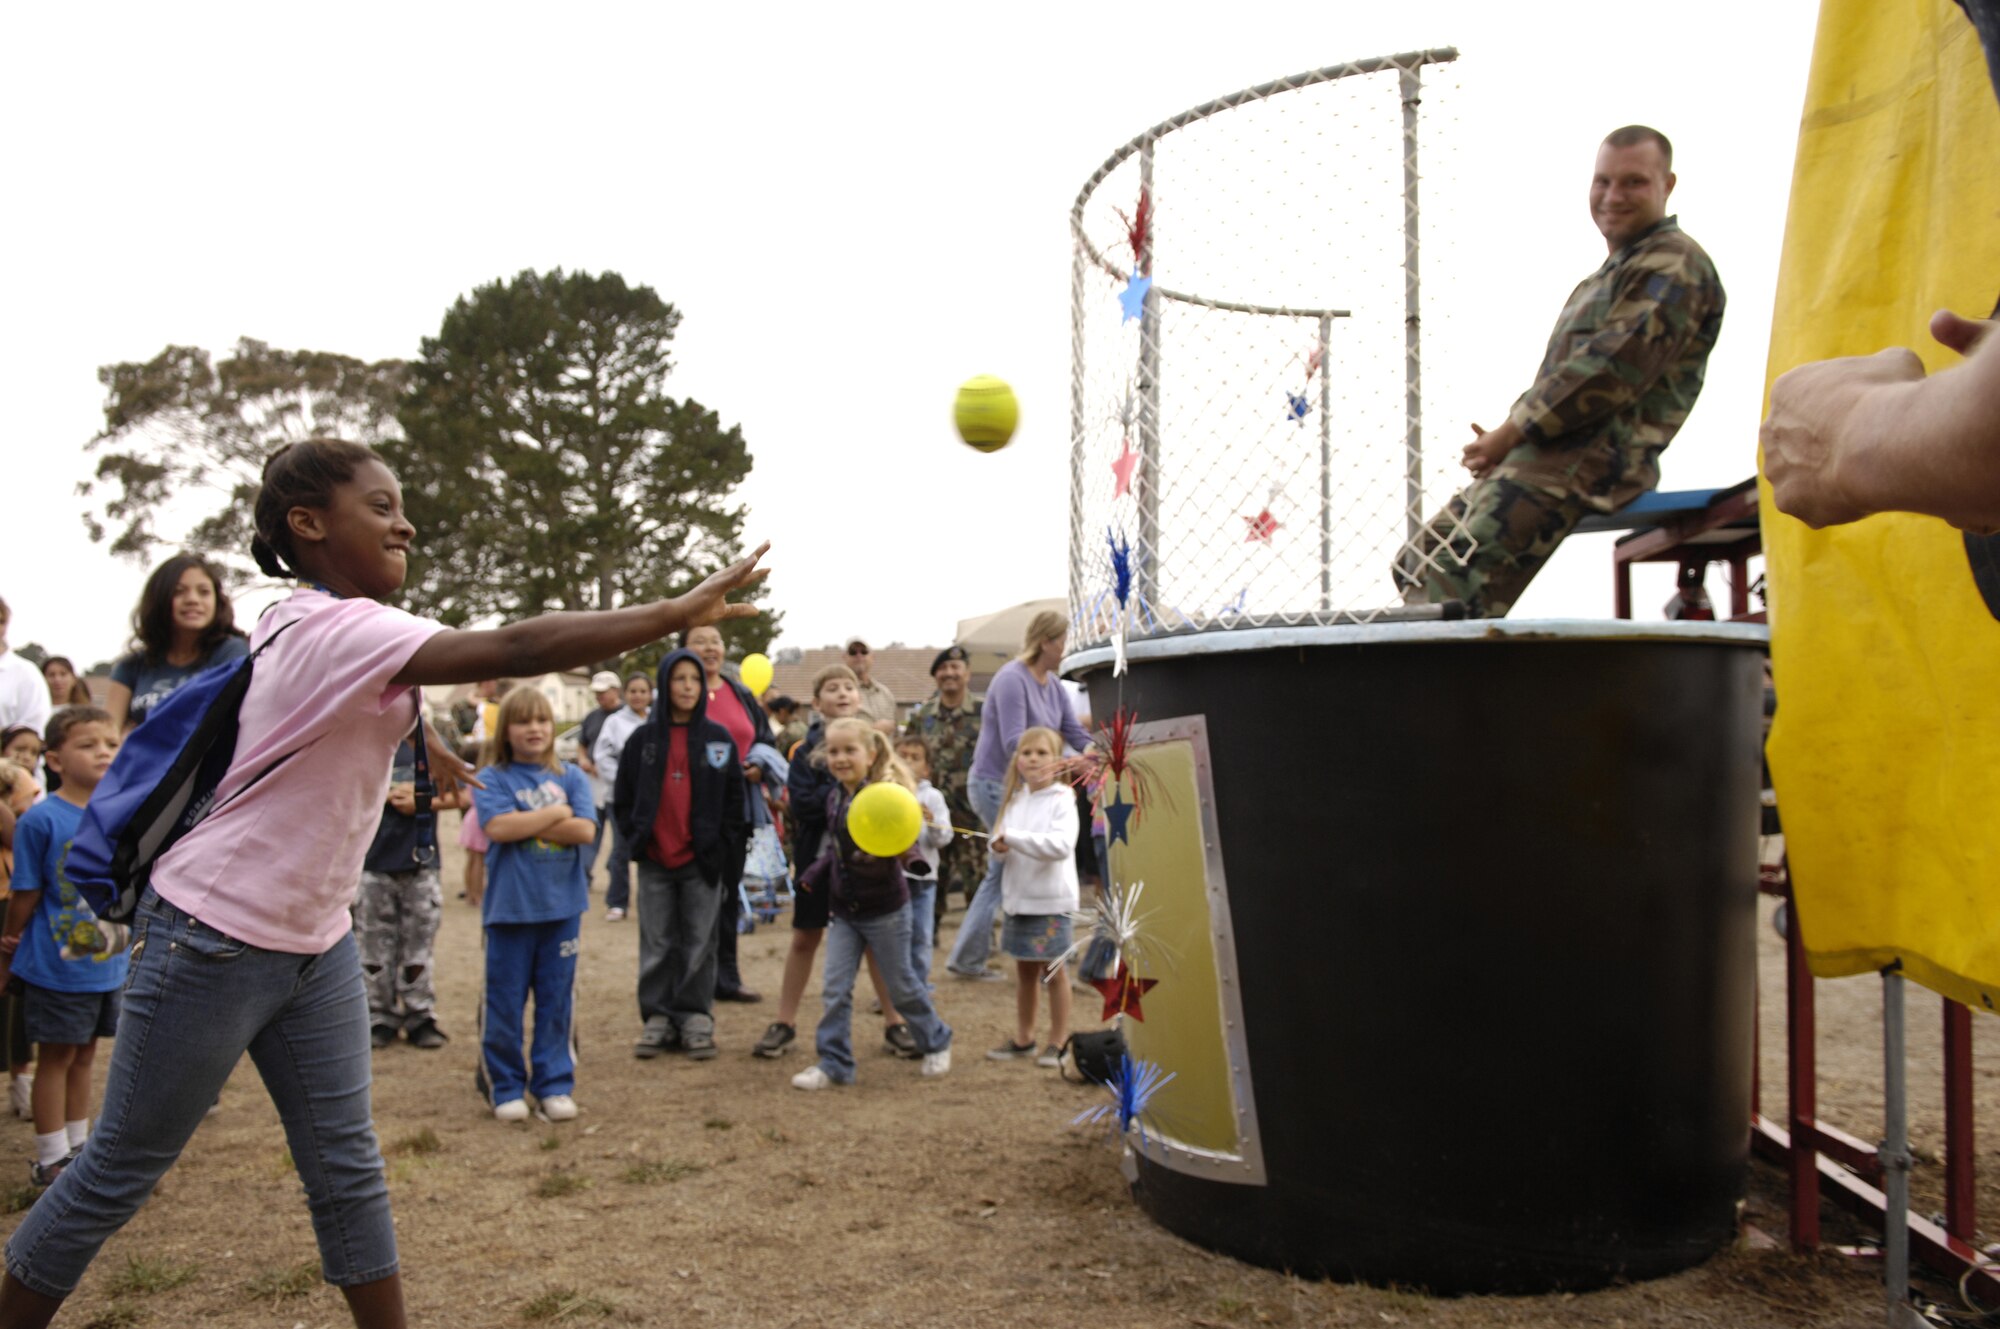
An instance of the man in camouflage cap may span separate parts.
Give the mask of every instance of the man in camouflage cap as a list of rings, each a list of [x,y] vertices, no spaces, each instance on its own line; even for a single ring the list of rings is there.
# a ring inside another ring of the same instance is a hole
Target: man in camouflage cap
[[[1671,143],[1655,129],[1636,125],[1615,130],[1600,146],[1589,196],[1591,213],[1610,250],[1606,263],[1574,289],[1554,329],[1535,383],[1515,403],[1503,425],[1489,431],[1477,426],[1462,459],[1474,478],[1399,556],[1394,570],[1397,584],[1411,603],[1459,600],[1471,616],[1503,616],[1565,537],[1588,512],[1612,512],[1659,483],[1658,458],[1685,421],[1703,385],[1706,362],[1721,328],[1726,298],[1712,261],[1665,210],[1674,183]]]
[[[954,827],[978,830],[984,825],[969,801],[968,783],[981,723],[981,703],[969,696],[969,658],[963,647],[954,645],[938,653],[929,669],[939,691],[915,708],[906,721],[904,734],[924,741],[929,753],[934,786],[943,794]],[[957,888],[969,901],[986,873],[985,840],[960,834],[941,850],[936,908],[941,919],[949,893]]]

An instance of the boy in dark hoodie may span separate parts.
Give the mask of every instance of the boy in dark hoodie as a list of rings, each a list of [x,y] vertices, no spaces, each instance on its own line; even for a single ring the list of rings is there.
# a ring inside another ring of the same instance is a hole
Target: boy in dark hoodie
[[[644,1028],[634,1047],[635,1057],[650,1058],[677,1045],[693,1060],[716,1056],[712,1010],[716,965],[715,944],[725,863],[740,860],[748,835],[741,756],[726,730],[706,718],[705,670],[699,658],[679,649],[663,660],[658,673],[659,699],[647,721],[628,740],[616,772],[613,812],[637,862],[640,953],[638,996]]]

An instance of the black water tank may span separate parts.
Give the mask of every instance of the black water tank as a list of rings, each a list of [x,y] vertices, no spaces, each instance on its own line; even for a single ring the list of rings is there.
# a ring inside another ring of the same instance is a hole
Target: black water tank
[[[1753,1007],[1762,630],[1729,625],[1503,622],[1239,631],[1136,644],[1121,696],[1144,722],[1203,715],[1266,1185],[1216,1181],[1140,1156],[1133,1192],[1163,1226],[1216,1251],[1297,1272],[1455,1292],[1538,1292],[1661,1275],[1696,1263],[1732,1239],[1748,1161]],[[1070,660],[1103,720],[1121,695],[1102,649]]]

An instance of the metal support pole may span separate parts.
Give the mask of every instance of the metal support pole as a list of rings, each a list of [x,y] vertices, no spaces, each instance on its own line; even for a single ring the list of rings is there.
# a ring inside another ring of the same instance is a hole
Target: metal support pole
[[[1905,989],[1899,961],[1883,969],[1884,1137],[1879,1151],[1884,1171],[1884,1274],[1888,1329],[1905,1329],[1909,1322],[1909,1176],[1912,1164],[1907,1135],[1907,1093],[1905,1039]]]
[[[1417,121],[1422,89],[1418,65],[1404,65],[1400,71],[1403,134],[1404,178],[1406,397],[1406,537],[1414,543],[1420,534],[1423,521],[1420,327],[1418,159]]]
[[[1159,545],[1159,506],[1162,487],[1159,404],[1160,294],[1149,287],[1142,308],[1138,406],[1141,462],[1137,488],[1140,513],[1134,577],[1142,605],[1161,604],[1156,576],[1162,560]],[[1158,209],[1152,206],[1155,141],[1149,134],[1139,148],[1141,194],[1155,223],[1149,224],[1141,251],[1136,257],[1140,275],[1152,276],[1154,269],[1154,250]]]
[[[1318,327],[1318,343],[1321,384],[1320,405],[1320,590],[1319,607],[1322,613],[1331,612],[1332,515],[1331,476],[1331,435],[1330,430],[1331,392],[1330,339],[1333,319],[1331,313],[1322,313]]]
[[[1802,1252],[1816,1249],[1820,1240],[1818,1164],[1816,1119],[1816,1057],[1814,981],[1807,965],[1795,895],[1789,889],[1786,898],[1787,1061],[1789,1134],[1789,1168],[1792,1248]]]
[[[1943,1002],[1945,1129],[1945,1227],[1949,1234],[1971,1245],[1976,1245],[1975,1158],[1972,1037],[1972,1017],[1968,1007],[1948,999]]]
[[[1072,282],[1072,377],[1070,399],[1071,452],[1069,586],[1069,600],[1073,613],[1079,613],[1087,601],[1083,580],[1085,531],[1082,519],[1084,503],[1085,428],[1084,418],[1085,376],[1084,284],[1086,267],[1083,241],[1079,237],[1073,241]],[[1078,642],[1096,642],[1107,636],[1095,623],[1076,622],[1071,625]]]

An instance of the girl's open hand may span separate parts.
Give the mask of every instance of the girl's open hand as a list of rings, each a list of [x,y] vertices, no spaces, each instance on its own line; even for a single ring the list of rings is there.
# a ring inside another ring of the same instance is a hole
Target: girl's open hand
[[[484,785],[477,779],[475,768],[460,758],[456,750],[444,742],[426,720],[423,730],[433,785],[439,795],[450,795],[464,787],[484,789]]]
[[[682,630],[715,623],[727,619],[754,617],[760,612],[754,605],[728,602],[726,597],[733,592],[757,584],[768,575],[769,569],[760,567],[760,560],[770,547],[768,540],[758,546],[749,556],[717,572],[674,602],[683,616]]]

